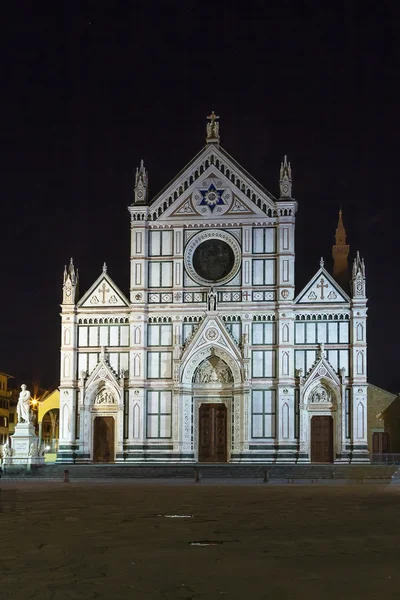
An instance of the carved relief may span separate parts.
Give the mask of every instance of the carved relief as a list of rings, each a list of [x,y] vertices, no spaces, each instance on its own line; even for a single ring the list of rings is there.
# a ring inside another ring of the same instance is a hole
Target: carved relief
[[[116,399],[114,395],[108,390],[104,388],[96,395],[96,396],[94,404],[96,405],[111,404],[116,404]]]
[[[309,402],[314,403],[331,403],[332,401],[332,396],[328,390],[324,387],[320,385],[311,393],[310,397]]]
[[[194,376],[194,383],[220,383],[224,384],[233,382],[233,377],[229,368],[225,362],[216,356],[214,355],[202,362],[197,369]]]

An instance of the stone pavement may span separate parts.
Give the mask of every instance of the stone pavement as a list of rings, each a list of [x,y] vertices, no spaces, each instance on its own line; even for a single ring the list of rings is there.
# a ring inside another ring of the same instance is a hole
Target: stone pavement
[[[399,551],[400,547],[400,486],[370,485],[277,485],[243,482],[238,485],[228,482],[149,482],[131,481],[54,483],[50,482],[0,480],[2,547],[0,593],[2,599],[20,599],[63,600],[100,598],[142,600],[206,599],[255,600],[268,598],[364,600],[373,598],[398,599],[400,591]]]

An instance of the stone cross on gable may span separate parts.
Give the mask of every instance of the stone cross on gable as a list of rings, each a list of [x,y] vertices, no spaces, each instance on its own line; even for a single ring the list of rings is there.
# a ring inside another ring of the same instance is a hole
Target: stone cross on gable
[[[219,124],[218,122],[219,116],[216,115],[214,111],[207,117],[211,122],[207,124],[207,140],[210,140],[219,139]]]
[[[206,118],[209,119],[213,122],[218,119],[219,119],[219,116],[216,115],[214,111],[212,111],[211,115],[210,115]]]
[[[104,281],[102,285],[99,289],[98,292],[103,295],[102,303],[105,304],[106,302],[106,292],[107,294],[110,290],[107,287],[105,282]]]
[[[323,299],[324,299],[324,288],[328,288],[328,284],[325,284],[325,282],[324,278],[321,278],[319,285],[318,283],[316,287],[321,289],[321,294],[320,298]]]

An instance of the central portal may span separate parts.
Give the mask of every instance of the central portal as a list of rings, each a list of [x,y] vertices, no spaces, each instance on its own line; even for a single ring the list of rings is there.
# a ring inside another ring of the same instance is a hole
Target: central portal
[[[114,437],[115,439],[115,422],[113,417],[109,416],[97,416],[94,420],[94,430],[93,453],[93,462],[107,463],[114,462],[115,458]]]
[[[224,403],[208,403],[200,405],[199,412],[199,462],[205,462],[216,463],[227,462],[227,409]]]

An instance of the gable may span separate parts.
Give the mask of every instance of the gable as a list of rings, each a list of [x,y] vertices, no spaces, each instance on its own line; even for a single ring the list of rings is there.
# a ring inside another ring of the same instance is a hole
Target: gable
[[[323,379],[329,381],[329,380],[336,386],[340,386],[340,380],[337,374],[332,366],[328,361],[325,356],[325,352],[321,348],[320,353],[321,354],[309,371],[305,376],[305,380],[304,381],[305,385],[304,390],[308,389],[313,381]]]
[[[241,359],[241,354],[238,346],[228,331],[222,319],[217,316],[207,316],[201,323],[193,335],[183,347],[181,359],[184,363],[200,350],[211,345],[218,348],[218,347],[227,351],[237,359]]]
[[[294,302],[298,304],[308,305],[317,304],[331,304],[346,303],[350,302],[350,299],[333,278],[329,274],[326,270],[322,267],[300,293],[297,297]]]
[[[98,309],[114,307],[129,307],[129,302],[127,299],[112,280],[106,273],[103,273],[85,294],[78,303],[78,308],[96,308]]]
[[[260,217],[273,216],[276,209],[274,196],[268,192],[257,182],[224,151],[219,146],[207,145],[199,155],[159,194],[154,198],[149,208],[150,220],[176,219],[189,217],[202,219],[207,218],[232,217],[239,216]]]
[[[217,172],[216,168],[211,166],[206,171],[199,182],[195,182],[189,189],[158,218],[157,220],[187,218],[212,219],[246,217],[255,218],[266,218],[266,214],[240,191],[235,189],[235,186],[223,175]]]

